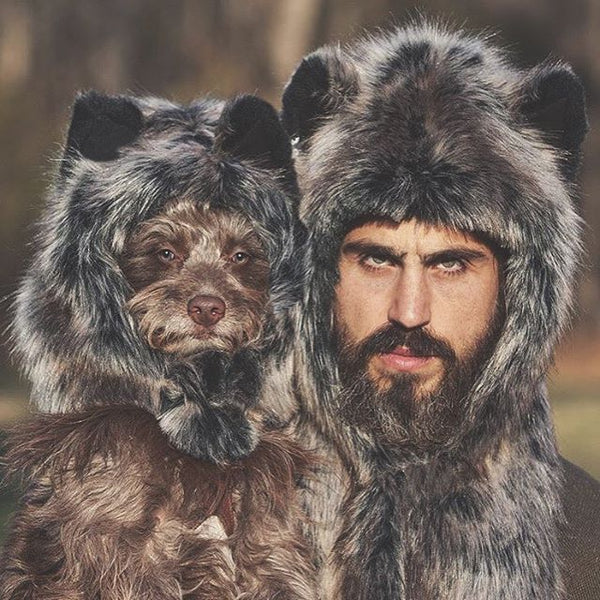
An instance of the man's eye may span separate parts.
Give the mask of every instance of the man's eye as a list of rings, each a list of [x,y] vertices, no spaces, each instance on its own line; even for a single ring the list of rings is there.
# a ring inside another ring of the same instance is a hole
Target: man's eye
[[[366,255],[361,258],[361,263],[365,266],[372,268],[378,268],[389,264],[389,260],[385,257],[376,255]]]
[[[165,263],[172,262],[176,257],[175,253],[172,250],[168,249],[160,249],[157,254],[160,260]]]
[[[242,264],[248,262],[250,259],[250,255],[244,252],[239,251],[232,255],[230,259],[232,263],[238,264]]]
[[[457,259],[452,260],[448,260],[441,262],[436,265],[439,270],[446,273],[456,273],[464,271],[466,266],[464,261]]]

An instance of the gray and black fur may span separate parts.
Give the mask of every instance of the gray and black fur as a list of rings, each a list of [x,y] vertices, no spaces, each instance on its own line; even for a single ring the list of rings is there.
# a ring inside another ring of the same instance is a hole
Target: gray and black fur
[[[283,95],[283,121],[297,148],[296,167],[303,197],[300,212],[309,233],[309,252],[305,265],[307,281],[302,326],[306,370],[305,415],[335,460],[344,465],[343,476],[331,478],[306,501],[315,515],[326,515],[332,527],[313,530],[315,544],[320,553],[325,597],[334,599],[557,600],[564,597],[557,541],[560,507],[561,472],[544,381],[555,345],[567,324],[573,301],[574,280],[582,250],[575,181],[587,124],[582,85],[568,65],[550,60],[530,69],[517,69],[504,53],[486,40],[432,24],[422,23],[368,38],[347,47],[327,46],[306,57],[293,75]],[[335,411],[338,380],[332,325],[332,303],[341,241],[356,222],[380,216],[399,222],[412,219],[483,236],[506,256],[503,278],[505,321],[494,351],[464,399],[464,417],[454,435],[433,449],[414,453],[382,447],[370,435],[341,424]]]
[[[255,96],[242,96],[226,102],[204,98],[184,107],[161,99],[109,96],[90,91],[77,97],[61,163],[35,238],[35,253],[17,296],[13,332],[18,360],[32,384],[31,399],[44,412],[67,412],[105,403],[134,403],[159,413],[158,392],[169,373],[182,373],[176,358],[149,345],[126,305],[134,292],[120,265],[127,240],[141,223],[160,214],[167,206],[182,199],[210,209],[241,213],[250,221],[262,243],[270,268],[268,289],[270,317],[264,326],[259,350],[262,358],[279,356],[286,348],[290,332],[288,312],[299,296],[295,249],[301,236],[294,215],[297,193],[289,142],[272,107]],[[230,448],[233,459],[251,448],[252,440],[235,440],[235,428],[222,427],[222,444]],[[204,456],[218,462],[228,459],[226,451],[214,453],[206,446]],[[260,390],[260,380],[247,389]],[[253,369],[260,379],[260,369]]]
[[[299,298],[297,250],[303,238],[296,215],[297,193],[289,140],[272,106],[254,96],[244,96],[225,102],[202,100],[185,107],[154,98],[113,97],[91,92],[77,98],[60,169],[36,237],[37,248],[17,298],[14,332],[18,355],[32,383],[32,399],[44,415],[15,428],[7,457],[13,475],[21,475],[27,485],[0,560],[0,597],[15,599],[227,599],[315,598],[312,559],[300,531],[303,514],[297,501],[296,480],[309,476],[313,457],[281,431],[268,431],[256,406],[262,394],[270,394],[274,383],[264,383],[269,371],[290,358],[291,314]]]

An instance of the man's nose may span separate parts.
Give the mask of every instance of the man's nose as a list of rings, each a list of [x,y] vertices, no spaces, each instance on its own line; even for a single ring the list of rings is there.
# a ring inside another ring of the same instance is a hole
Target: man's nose
[[[405,269],[399,276],[388,312],[388,319],[399,324],[406,329],[415,329],[427,325],[431,318],[431,304],[429,287],[425,275],[422,271]]]

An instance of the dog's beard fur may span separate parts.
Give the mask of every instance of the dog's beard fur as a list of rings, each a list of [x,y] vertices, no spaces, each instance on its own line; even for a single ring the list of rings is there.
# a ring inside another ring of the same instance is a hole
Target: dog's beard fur
[[[342,324],[336,324],[335,342],[341,386],[336,408],[337,416],[346,424],[374,437],[381,444],[417,451],[431,450],[447,442],[455,433],[464,419],[467,409],[465,403],[474,382],[493,352],[503,324],[503,312],[498,308],[486,331],[462,360],[447,341],[422,329],[408,331],[399,324],[389,323],[358,343],[349,342],[347,333]],[[405,346],[418,355],[436,355],[444,366],[441,382],[435,390],[425,393],[419,390],[419,375],[404,373],[394,374],[391,385],[382,388],[368,375],[368,362],[375,355],[391,351],[398,346]]]
[[[186,299],[177,297],[180,291],[181,282],[174,278],[165,279],[150,285],[141,292],[135,295],[128,304],[129,311],[137,321],[140,332],[144,335],[149,346],[170,354],[187,356],[209,349],[231,353],[237,349],[257,342],[261,338],[265,305],[264,294],[250,290],[239,290],[230,285],[226,291],[227,303],[227,316],[208,331],[197,332],[198,327],[190,320],[185,310]]]
[[[168,354],[186,356],[209,350],[229,353],[259,342],[268,308],[268,286],[269,266],[262,246],[250,223],[240,215],[196,205],[190,201],[180,200],[168,207],[164,213],[141,224],[127,242],[122,261],[122,268],[135,293],[126,305],[148,345]],[[223,318],[213,325],[204,326],[194,322],[187,313],[188,302],[196,295],[214,296],[222,299],[226,308]],[[172,248],[181,254],[181,259],[165,265],[156,256],[161,248]],[[241,250],[250,257],[247,263],[238,265],[231,262],[230,256]]]

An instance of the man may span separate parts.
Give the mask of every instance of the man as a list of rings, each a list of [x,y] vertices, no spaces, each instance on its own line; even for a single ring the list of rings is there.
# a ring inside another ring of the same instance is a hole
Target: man
[[[283,120],[297,147],[297,168],[304,197],[300,210],[310,234],[310,250],[306,260],[307,290],[302,326],[303,410],[298,427],[328,454],[320,480],[312,482],[306,500],[314,518],[312,531],[325,597],[338,600],[527,600],[590,599],[599,597],[599,484],[558,456],[544,381],[556,343],[567,324],[581,249],[581,226],[573,190],[587,124],[582,86],[567,64],[548,62],[529,70],[515,69],[498,49],[477,38],[424,24],[370,38],[346,49],[324,48],[306,57],[294,74],[283,96]]]

